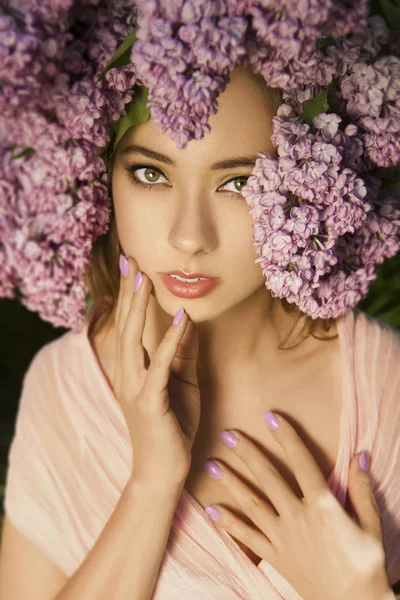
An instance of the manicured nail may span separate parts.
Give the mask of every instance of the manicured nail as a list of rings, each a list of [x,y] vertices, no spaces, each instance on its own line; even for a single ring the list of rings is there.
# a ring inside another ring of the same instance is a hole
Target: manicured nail
[[[367,451],[362,451],[359,457],[359,465],[362,470],[368,473],[370,464],[369,463],[369,455]]]
[[[208,474],[212,476],[212,477],[216,479],[220,479],[221,478],[223,473],[222,470],[218,464],[211,460],[204,462],[204,467]]]
[[[267,425],[270,429],[276,430],[279,426],[279,421],[277,417],[274,413],[270,411],[266,411],[265,413],[264,411],[264,419]]]
[[[127,277],[129,273],[129,263],[125,256],[122,254],[120,254],[119,262],[119,266],[121,274],[125,277]]]
[[[139,270],[135,278],[134,287],[134,291],[135,293],[140,289],[143,279],[142,273]]]
[[[180,307],[174,317],[172,324],[175,325],[179,323],[182,318],[184,314],[184,308],[182,307]]]
[[[232,448],[236,447],[238,443],[238,440],[236,436],[231,432],[227,430],[225,430],[220,433],[220,439],[228,446]]]
[[[205,511],[212,519],[217,520],[219,520],[222,516],[222,515],[218,508],[217,508],[213,506],[207,506],[205,507]]]

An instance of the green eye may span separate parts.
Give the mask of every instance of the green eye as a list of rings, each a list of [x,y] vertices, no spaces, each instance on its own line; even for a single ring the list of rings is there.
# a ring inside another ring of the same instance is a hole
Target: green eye
[[[247,183],[247,181],[249,177],[245,177],[244,176],[240,177],[237,177],[232,179],[225,183],[223,187],[233,183],[235,190],[230,190],[228,189],[227,191],[234,194],[236,193],[240,194],[242,191],[243,187],[245,187]],[[238,183],[240,187],[236,187]]]
[[[242,191],[243,187],[245,187],[248,178],[239,178],[235,180],[237,184],[238,181],[241,186],[238,190],[240,192]],[[243,181],[240,181],[241,180]]]
[[[156,170],[152,168],[147,168],[146,170],[145,168],[143,175],[146,179],[148,181],[152,183],[153,182],[158,181],[158,179],[161,174],[161,173]]]
[[[165,178],[161,171],[156,168],[146,165],[131,165],[124,167],[129,174],[130,178],[134,183],[150,188],[155,186],[159,181],[160,176]]]

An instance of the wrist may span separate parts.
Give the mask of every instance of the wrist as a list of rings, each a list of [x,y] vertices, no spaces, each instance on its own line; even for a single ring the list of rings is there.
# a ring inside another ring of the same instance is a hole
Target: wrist
[[[383,593],[381,597],[379,597],[379,600],[396,600],[396,596],[391,588],[387,588],[389,589],[387,591]]]
[[[378,593],[378,591],[369,591],[368,595],[364,594],[362,598],[361,599],[361,596],[359,600],[396,600],[396,596],[393,591],[391,587],[389,587],[384,590],[380,589]],[[354,596],[353,596],[351,600],[354,600]]]
[[[396,600],[396,596],[391,587],[387,571],[385,570],[384,574],[382,573],[374,578],[373,581],[365,582],[365,586],[360,586],[356,589],[354,589],[348,594],[349,600]]]
[[[147,498],[150,500],[156,498],[159,500],[165,501],[169,499],[172,501],[178,501],[181,495],[185,482],[167,484],[163,484],[158,481],[150,480],[152,479],[141,480],[131,476],[126,485],[125,490],[127,495],[133,495]]]

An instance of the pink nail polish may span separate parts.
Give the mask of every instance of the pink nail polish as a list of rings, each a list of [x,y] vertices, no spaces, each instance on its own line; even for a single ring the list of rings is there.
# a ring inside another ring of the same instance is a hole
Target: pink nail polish
[[[276,415],[271,411],[265,411],[264,414],[264,419],[267,425],[270,429],[275,430],[279,427],[279,421]]]
[[[143,276],[141,272],[139,270],[135,278],[134,287],[134,291],[135,293],[138,292],[142,284],[143,278]]]
[[[220,433],[220,439],[228,446],[232,448],[236,447],[238,443],[238,439],[236,437],[232,432],[225,430]]]
[[[217,520],[219,520],[222,516],[222,515],[218,508],[217,508],[213,506],[207,506],[205,507],[205,511],[212,519]]]
[[[184,308],[182,307],[180,307],[177,312],[173,320],[172,324],[174,325],[178,324],[181,320],[184,314]]]
[[[127,277],[129,273],[129,263],[125,256],[122,254],[120,254],[119,262],[119,266],[121,274],[125,277]]]
[[[367,451],[362,451],[359,457],[359,464],[360,468],[365,472],[368,472],[369,470],[370,461],[369,460],[369,455]]]
[[[212,476],[215,479],[220,479],[222,476],[222,470],[218,464],[211,460],[204,462],[204,467],[208,474]]]

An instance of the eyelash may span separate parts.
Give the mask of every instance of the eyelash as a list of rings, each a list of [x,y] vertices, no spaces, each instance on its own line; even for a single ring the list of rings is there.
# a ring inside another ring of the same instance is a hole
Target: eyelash
[[[165,177],[161,170],[151,165],[137,164],[134,164],[123,167],[128,173],[131,180],[134,184],[150,189],[155,188],[163,184],[148,184],[141,181],[135,177],[135,172],[140,169],[144,168],[147,169],[151,169],[159,173]],[[250,176],[239,176],[229,180],[223,184],[223,186],[237,179],[248,179]],[[241,195],[241,192],[228,191],[227,193],[231,195],[231,197],[236,197]]]

